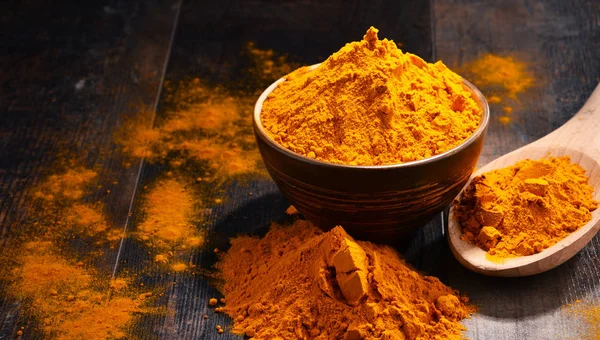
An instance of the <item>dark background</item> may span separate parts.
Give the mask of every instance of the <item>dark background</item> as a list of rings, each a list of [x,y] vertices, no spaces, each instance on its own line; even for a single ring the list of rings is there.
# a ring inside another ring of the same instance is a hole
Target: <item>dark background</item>
[[[429,61],[442,60],[451,68],[457,68],[485,53],[512,54],[527,62],[536,76],[536,85],[514,110],[511,125],[498,123],[499,107],[492,107],[492,119],[480,165],[555,130],[577,112],[600,80],[600,2],[593,0],[534,0],[330,1],[188,1],[91,1],[79,2],[13,1],[0,4],[0,207],[0,247],[7,249],[22,227],[28,202],[23,199],[24,189],[41,181],[59,156],[67,150],[86,155],[84,161],[95,166],[107,180],[118,179],[119,185],[111,188],[111,196],[98,191],[109,210],[109,218],[117,228],[129,227],[128,212],[137,210],[137,188],[151,182],[163,169],[137,161],[127,168],[113,143],[113,135],[140,104],[157,110],[149,110],[144,120],[150,125],[161,116],[161,87],[163,79],[174,81],[191,76],[203,77],[216,84],[235,81],[240,46],[253,40],[259,48],[276,50],[305,65],[320,62],[347,42],[359,40],[370,25],[380,28],[380,35],[402,43],[402,49],[417,54]],[[586,337],[581,321],[566,314],[561,307],[578,299],[598,300],[600,237],[596,237],[583,251],[557,269],[533,277],[514,279],[487,278],[464,270],[452,257],[443,235],[443,215],[426,226],[401,249],[409,263],[467,294],[481,311],[465,322],[469,339],[569,339]],[[132,333],[142,338],[186,338],[217,339],[240,338],[227,333],[218,336],[214,325],[230,326],[232,321],[221,315],[212,315],[207,322],[201,316],[208,312],[206,299],[218,294],[203,275],[172,274],[159,277],[139,275],[148,283],[177,281],[156,304],[176,308],[173,315],[147,315],[138,320]],[[217,211],[208,228],[216,233],[212,243],[221,244],[231,234],[265,229],[269,222],[281,218],[287,205],[272,182],[264,178],[243,186],[233,182],[227,192],[229,199]],[[118,249],[106,249],[97,266],[100,271],[135,273],[148,256],[134,240],[126,239]],[[23,338],[39,338],[34,321],[22,313],[19,302],[7,297],[6,287],[0,287],[0,339],[11,339],[21,325],[33,325]],[[208,267],[215,259],[209,251],[200,251],[191,260]]]

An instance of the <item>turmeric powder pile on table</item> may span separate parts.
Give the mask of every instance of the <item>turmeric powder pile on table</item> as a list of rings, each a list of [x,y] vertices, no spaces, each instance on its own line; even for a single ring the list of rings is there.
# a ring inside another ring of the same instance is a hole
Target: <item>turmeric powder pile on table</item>
[[[593,199],[593,188],[588,184],[585,172],[579,165],[571,163],[569,157],[551,157],[539,160],[523,160],[513,166],[489,172],[475,178],[465,190],[461,198],[455,204],[455,215],[463,230],[462,240],[475,244],[488,252],[488,259],[500,261],[509,257],[531,255],[543,251],[586,224],[591,218],[591,212],[598,207],[598,202]]]
[[[278,143],[289,150],[311,158],[334,163],[356,165],[380,165],[409,162],[433,156],[451,149],[462,143],[472,135],[480,124],[482,108],[472,93],[463,85],[461,77],[447,68],[441,61],[431,64],[412,54],[402,52],[392,40],[378,40],[378,30],[371,26],[362,41],[350,43],[331,56],[312,72],[306,67],[293,72],[268,96],[262,107],[261,121],[269,135]]]
[[[231,240],[232,245],[217,264],[224,282],[222,290],[228,302],[221,309],[235,320],[232,332],[260,339],[460,339],[464,328],[459,322],[473,311],[466,298],[434,277],[424,276],[413,269],[390,247],[354,240],[339,226],[325,233],[306,220],[298,220],[291,226],[274,225],[263,239],[241,236]]]

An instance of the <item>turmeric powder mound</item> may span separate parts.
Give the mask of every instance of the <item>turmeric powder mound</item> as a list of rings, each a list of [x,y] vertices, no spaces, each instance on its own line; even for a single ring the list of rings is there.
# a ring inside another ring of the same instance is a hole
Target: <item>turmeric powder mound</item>
[[[513,166],[489,172],[475,178],[465,190],[461,198],[455,202],[455,215],[463,230],[462,240],[475,244],[488,252],[488,256],[491,260],[500,261],[508,257],[533,255],[553,245],[591,220],[591,212],[598,207],[598,202],[593,199],[593,187],[587,184],[588,180],[583,169],[579,165],[571,163],[569,157],[550,157],[539,160],[523,160]]]
[[[355,165],[379,165],[409,162],[433,156],[451,149],[462,143],[474,133],[481,121],[482,109],[472,93],[463,85],[461,77],[450,70],[440,60],[434,64],[427,63],[417,56],[400,50],[393,41],[378,39],[377,29],[370,27],[362,41],[350,43],[331,56],[316,69],[309,72],[307,68],[302,68],[288,75],[286,81],[280,84],[262,105],[261,120],[268,134],[278,143],[292,151],[314,159],[335,163]]]
[[[144,211],[146,216],[144,220],[137,228],[136,234],[139,239],[157,248],[178,248],[182,249],[199,246],[203,243],[203,234],[198,231],[195,224],[197,220],[195,217],[195,206],[196,202],[191,192],[181,183],[174,179],[166,179],[160,181],[154,185],[145,197]]]
[[[74,339],[96,339],[119,338],[126,336],[125,329],[133,319],[135,314],[143,311],[141,300],[124,296],[114,296],[107,301],[107,294],[100,291],[93,273],[79,265],[72,263],[62,256],[54,253],[51,242],[33,241],[25,244],[22,249],[23,254],[19,259],[22,265],[13,270],[14,280],[11,287],[13,293],[24,299],[32,313],[39,317],[43,322],[43,330],[47,338]]]
[[[460,339],[463,326],[458,322],[474,311],[467,303],[468,299],[433,277],[421,275],[410,267],[392,248],[354,240],[339,226],[325,234],[308,221],[298,220],[291,226],[272,225],[271,230],[263,239],[243,236],[232,239],[230,248],[216,265],[224,282],[222,289],[228,303],[220,309],[236,320],[232,332],[260,339],[360,339],[371,338],[394,339]]]

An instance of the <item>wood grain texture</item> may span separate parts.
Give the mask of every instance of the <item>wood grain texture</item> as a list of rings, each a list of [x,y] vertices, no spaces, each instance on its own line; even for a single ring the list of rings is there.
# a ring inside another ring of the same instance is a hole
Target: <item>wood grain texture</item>
[[[127,217],[129,203],[136,184],[137,168],[124,166],[125,160],[114,150],[113,135],[126,118],[138,113],[156,102],[176,12],[175,2],[161,1],[100,1],[86,2],[85,6],[74,6],[71,2],[16,1],[12,3],[3,3],[0,21],[3,47],[0,58],[0,216],[0,252],[14,246],[34,216],[27,216],[32,204],[25,199],[25,189],[36,185],[69,159],[75,159],[78,164],[94,169],[100,174],[96,184],[103,187],[94,192],[91,199],[103,201],[112,226],[121,230]],[[28,330],[24,338],[33,339],[42,338],[39,321],[23,312],[21,302],[7,297],[5,284],[0,289],[0,339],[13,339],[19,327],[24,326]],[[74,239],[67,244],[74,252],[83,255],[91,251],[103,252],[95,264],[102,276],[110,277],[116,260],[117,248],[96,249],[84,240]],[[149,125],[152,117],[147,116]]]
[[[594,1],[501,1],[449,1],[435,0],[434,4],[435,38],[435,55],[452,67],[459,67],[485,53],[511,55],[528,62],[536,77],[536,86],[520,97],[521,105],[514,109],[513,124],[506,126],[492,120],[480,164],[486,164],[495,158],[542,137],[562,125],[579,110],[600,79],[600,32],[597,17],[589,13],[598,13],[599,3]],[[489,278],[468,271],[453,260],[449,264],[449,283],[469,295],[474,303],[480,306],[480,313],[464,323],[468,329],[467,336],[474,339],[584,339],[589,336],[580,320],[566,316],[563,306],[577,299],[586,298],[597,302],[600,295],[598,261],[600,239],[597,235],[584,250],[564,264],[548,272],[530,277],[509,279]],[[499,114],[500,107],[492,107],[492,117]]]

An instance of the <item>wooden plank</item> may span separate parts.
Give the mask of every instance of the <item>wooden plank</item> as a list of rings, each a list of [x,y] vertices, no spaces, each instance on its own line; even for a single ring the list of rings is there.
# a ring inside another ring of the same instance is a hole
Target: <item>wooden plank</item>
[[[175,85],[179,80],[199,77],[212,84],[238,88],[245,85],[247,91],[262,91],[273,79],[240,82],[243,78],[244,59],[240,52],[248,41],[253,41],[259,49],[271,49],[281,54],[288,54],[292,60],[304,64],[313,64],[321,61],[348,42],[360,40],[370,25],[380,28],[380,35],[401,42],[406,49],[431,59],[430,12],[427,1],[408,1],[401,4],[379,1],[372,3],[338,1],[334,2],[284,3],[268,1],[232,1],[225,3],[198,4],[192,2],[184,4],[166,79]],[[241,338],[227,332],[218,335],[215,326],[220,325],[226,329],[232,325],[232,320],[225,315],[213,313],[207,302],[210,297],[220,297],[213,280],[201,273],[164,273],[160,276],[147,272],[147,265],[152,263],[154,254],[148,254],[148,248],[133,238],[128,238],[124,245],[119,270],[138,277],[145,287],[168,287],[157,304],[175,312],[165,315],[145,315],[134,331],[140,336],[151,332],[154,336],[167,339],[175,338],[228,339]],[[201,227],[208,230],[208,244],[191,255],[191,262],[202,268],[209,269],[217,259],[212,250],[216,247],[224,250],[230,237],[239,233],[264,234],[270,222],[282,219],[287,203],[270,179],[254,179],[250,182],[235,181],[222,188],[226,194],[223,205],[206,207],[213,210],[212,217]],[[164,178],[167,169],[155,164],[145,165],[139,188],[153,184],[158,178]],[[135,231],[143,215],[141,201],[135,201],[131,231]],[[168,102],[163,97],[157,118],[158,122],[170,113]],[[438,222],[427,229],[428,233],[441,233],[441,226]],[[212,191],[203,201],[210,202],[218,194]],[[427,260],[423,267],[433,267],[435,263]],[[193,168],[192,172],[202,174],[203,168]],[[209,316],[208,321],[201,318],[205,313]],[[415,256],[417,264],[421,256]],[[423,242],[421,237],[415,242]]]
[[[520,105],[515,106],[510,126],[504,125],[493,118],[501,115],[501,106],[492,106],[492,120],[480,164],[484,164],[501,155],[539,138],[558,127],[579,110],[600,79],[600,32],[596,14],[600,8],[598,2],[592,1],[471,1],[435,0],[434,4],[435,38],[434,50],[436,58],[441,59],[451,67],[459,68],[485,53],[513,56],[528,63],[536,79],[535,87],[519,96]],[[600,287],[596,284],[600,278],[600,272],[595,265],[600,245],[600,238],[596,237],[581,253],[563,265],[546,273],[527,278],[507,279],[488,278],[469,272],[453,260],[449,264],[450,284],[468,294],[474,303],[480,306],[480,313],[465,323],[468,329],[467,336],[476,339],[559,339],[586,338],[585,329],[580,320],[565,315],[563,306],[580,298],[597,299],[600,295]]]
[[[177,8],[170,1],[136,1],[86,2],[85,7],[66,2],[50,3],[39,1],[23,1],[3,5],[1,22],[4,48],[0,57],[0,86],[2,90],[0,103],[0,251],[16,247],[31,222],[27,214],[31,209],[31,203],[25,199],[25,189],[37,185],[60,164],[70,157],[78,159],[81,165],[95,169],[99,174],[98,183],[104,187],[95,191],[90,199],[104,202],[112,228],[121,230],[127,217],[129,203],[135,188],[138,168],[134,166],[127,167],[123,158],[114,151],[113,135],[127,117],[155,104],[162,77]],[[26,338],[41,338],[40,327],[33,318],[22,313],[20,302],[6,295],[7,285],[0,286],[0,339],[13,338],[19,326],[27,326]],[[99,248],[75,239],[72,243],[73,250],[81,255],[93,252],[102,252],[95,265],[102,276],[111,277],[118,247]],[[152,118],[149,114],[146,119],[149,125]]]

